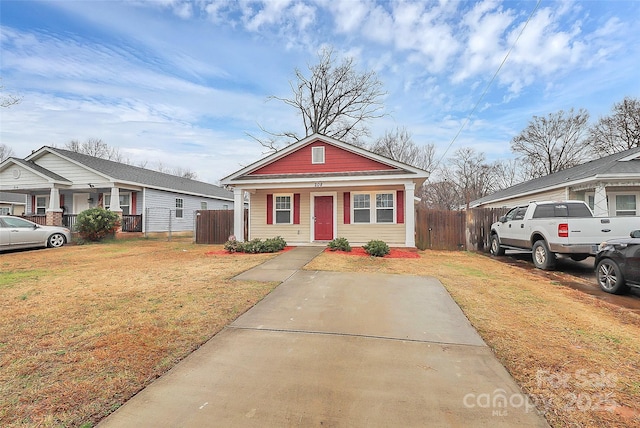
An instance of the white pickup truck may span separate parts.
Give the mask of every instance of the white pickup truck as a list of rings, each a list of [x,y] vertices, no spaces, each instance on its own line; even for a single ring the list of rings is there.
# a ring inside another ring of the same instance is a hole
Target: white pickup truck
[[[527,250],[532,251],[533,261],[536,267],[546,270],[554,269],[556,262],[556,254],[567,255],[577,262],[595,254],[601,242],[609,239],[627,237],[632,230],[640,229],[640,217],[594,217],[588,205],[582,201],[561,201],[559,202],[532,202],[525,206],[519,206],[512,209],[491,226],[490,239],[490,250],[492,255],[504,255],[505,249]]]

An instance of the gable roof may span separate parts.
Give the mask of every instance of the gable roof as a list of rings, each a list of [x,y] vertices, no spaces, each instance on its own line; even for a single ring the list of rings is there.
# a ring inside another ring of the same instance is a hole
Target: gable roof
[[[12,157],[7,159],[6,164],[13,163],[21,166],[31,171],[37,175],[40,176],[50,182],[55,182],[67,184],[71,184],[71,181],[47,169],[42,167],[34,162],[18,158]]]
[[[428,177],[428,172],[377,154],[357,146],[318,134],[313,134],[249,165],[222,179],[221,183],[230,184],[237,182],[251,180],[296,179],[308,179],[324,177],[385,176],[401,175],[423,180]],[[325,164],[311,164],[311,147],[314,143],[332,149],[331,153],[327,150],[327,163],[331,154],[334,160],[337,156],[334,148],[346,155],[348,162],[344,162],[338,167]],[[299,165],[300,153],[309,150],[307,158],[309,163],[303,166]],[[354,166],[358,158],[360,161],[358,167]],[[349,170],[349,164],[354,167]]]
[[[588,162],[542,177],[525,182],[516,185],[471,202],[472,207],[491,202],[496,202],[518,196],[524,196],[546,190],[551,190],[594,180],[612,178],[640,178],[640,146],[631,149]]]
[[[45,146],[30,155],[23,161],[31,165],[40,157],[47,153],[52,153],[78,165],[82,166],[111,180],[160,190],[175,191],[218,198],[233,201],[233,193],[219,186],[199,181],[151,170],[144,168],[95,157],[67,150]],[[42,167],[41,169],[53,174]]]

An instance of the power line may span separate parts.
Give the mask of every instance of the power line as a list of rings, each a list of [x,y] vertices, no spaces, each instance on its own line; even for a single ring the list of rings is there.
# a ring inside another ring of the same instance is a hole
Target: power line
[[[437,168],[444,158],[447,153],[450,149],[468,123],[471,117],[477,109],[480,103],[486,94],[507,60],[534,14],[538,8],[542,0],[537,0],[536,4],[524,24],[518,35],[504,57],[501,63],[486,86],[484,90],[461,126],[453,138],[440,158],[435,164],[433,169]]]

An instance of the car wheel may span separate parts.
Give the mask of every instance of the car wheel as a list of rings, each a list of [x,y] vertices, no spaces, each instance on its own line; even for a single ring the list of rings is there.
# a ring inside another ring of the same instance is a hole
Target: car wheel
[[[599,286],[603,291],[614,294],[621,294],[627,291],[627,287],[621,271],[617,263],[611,259],[605,258],[598,263],[596,270],[596,275]]]
[[[64,245],[66,241],[64,235],[59,233],[55,233],[48,237],[47,246],[49,247],[56,248],[60,247]]]
[[[490,243],[490,253],[495,256],[502,256],[506,253],[504,248],[500,246],[499,237],[495,234],[491,236]]]
[[[550,251],[545,241],[543,240],[539,240],[534,243],[532,251],[533,261],[535,266],[540,269],[545,270],[554,270],[556,263],[556,258],[555,254]]]

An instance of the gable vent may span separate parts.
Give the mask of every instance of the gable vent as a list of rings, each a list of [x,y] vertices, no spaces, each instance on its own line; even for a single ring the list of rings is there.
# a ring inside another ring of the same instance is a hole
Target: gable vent
[[[324,164],[325,162],[325,147],[319,146],[321,147],[312,147],[312,164]]]

